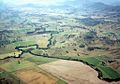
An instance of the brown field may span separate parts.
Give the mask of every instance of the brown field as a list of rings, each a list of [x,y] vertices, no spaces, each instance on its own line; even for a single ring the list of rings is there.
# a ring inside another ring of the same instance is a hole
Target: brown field
[[[97,71],[96,71],[90,67],[80,62],[70,61],[61,60],[59,61],[53,62],[46,64],[40,65],[39,67],[48,72],[60,78],[65,80],[66,81],[70,84],[111,84],[107,82],[106,82],[102,80],[101,80],[97,77],[98,75]],[[112,81],[112,84],[120,84],[115,82],[113,83]]]
[[[27,84],[55,84],[56,83],[58,79],[46,73],[43,73],[45,72],[38,70],[40,71],[33,69],[26,69],[28,70],[23,69],[25,70],[20,70],[15,73],[15,74],[19,79],[20,77],[20,81],[21,80]]]

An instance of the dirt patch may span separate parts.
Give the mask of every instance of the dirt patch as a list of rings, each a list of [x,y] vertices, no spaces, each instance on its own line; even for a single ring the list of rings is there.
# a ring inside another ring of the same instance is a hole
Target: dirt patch
[[[70,84],[111,84],[105,81],[101,80],[97,77],[98,75],[97,71],[96,71],[92,68],[91,67],[80,62],[70,61],[61,60],[59,61],[53,62],[46,64],[40,65],[39,67],[54,75],[63,79],[69,83]],[[113,83],[116,84],[120,84],[118,83]]]
[[[18,78],[19,78],[27,84],[55,84],[57,80],[58,79],[54,77],[47,74],[48,73],[43,73],[42,71],[38,71],[34,69],[30,69],[26,70],[20,70],[15,73]]]

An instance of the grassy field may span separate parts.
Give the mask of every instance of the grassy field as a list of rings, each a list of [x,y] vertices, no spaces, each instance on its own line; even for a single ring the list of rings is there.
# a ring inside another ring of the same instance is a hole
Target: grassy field
[[[36,50],[32,50],[31,52],[38,55],[42,55],[44,52],[44,50],[40,49],[34,49]]]
[[[15,46],[27,46],[35,44],[35,41],[20,41],[13,43]]]
[[[111,68],[106,66],[97,66],[96,68],[101,71],[102,75],[102,78],[105,79],[120,79],[120,74]]]
[[[37,46],[31,46],[29,47],[18,48],[22,51],[27,52],[27,51],[36,49]]]
[[[16,51],[4,54],[0,54],[0,59],[4,59],[4,58],[13,56],[17,57],[23,52],[21,51],[17,51],[16,49]]]
[[[59,79],[56,84],[68,84],[66,82],[60,79]]]
[[[2,72],[4,71],[0,72],[0,78],[4,78],[8,76],[8,73],[6,72]]]
[[[5,54],[10,53],[16,51],[15,48],[17,46],[15,46],[11,44],[7,45],[5,47],[1,48],[0,49],[0,54]]]
[[[91,65],[96,66],[101,64],[102,62],[102,61],[97,59],[94,57],[81,57],[80,59],[85,62],[86,62]]]
[[[34,66],[35,64],[31,62],[23,60],[21,60],[19,64],[18,61],[14,61],[7,63],[1,65],[0,67],[8,72],[13,72],[18,70],[21,69]]]
[[[15,84],[19,84],[20,81],[22,84],[25,84],[17,78],[15,76],[11,75],[12,74],[5,71],[0,71],[0,84],[12,84],[10,83]]]
[[[47,48],[47,46],[49,42],[48,39],[49,41],[49,37],[47,35],[46,37],[42,37],[37,41],[37,45],[38,44],[40,48]]]
[[[24,58],[20,60],[14,60],[10,62],[0,65],[0,67],[4,68],[5,70],[10,72],[14,71],[28,67],[34,66],[35,64],[39,65],[42,64],[47,63],[58,60],[59,59],[49,58],[38,56],[34,56],[30,54],[26,53],[24,54],[23,55]],[[20,63],[19,64],[19,62],[20,62]]]
[[[48,58],[35,56],[34,57],[30,57],[25,59],[26,60],[34,63],[39,65],[42,64],[47,63],[58,60],[53,58]]]

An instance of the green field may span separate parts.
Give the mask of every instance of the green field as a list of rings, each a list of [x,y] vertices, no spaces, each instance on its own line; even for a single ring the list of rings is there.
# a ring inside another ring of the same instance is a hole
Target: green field
[[[32,45],[36,43],[35,41],[20,41],[13,43],[13,45],[18,46],[27,46]]]
[[[33,57],[25,58],[25,60],[26,60],[34,63],[38,65],[51,62],[54,61],[58,60],[57,59],[49,58],[38,56],[40,57],[36,56],[31,56]]]
[[[96,68],[101,71],[102,75],[102,78],[105,79],[120,79],[120,74],[111,68],[106,66],[97,66]]]
[[[56,84],[68,84],[66,82],[60,79],[59,79]]]
[[[21,60],[19,64],[18,61],[14,61],[7,63],[1,65],[0,67],[7,71],[8,72],[12,72],[25,68],[34,66],[35,64],[31,62],[23,60]]]
[[[0,84],[11,84],[12,81],[12,84],[19,84],[20,81],[22,83],[20,84],[25,84],[16,77],[12,75],[12,74],[5,71],[0,71]]]
[[[86,62],[91,65],[96,66],[102,64],[102,61],[97,59],[94,57],[80,57],[79,59],[85,62]]]
[[[1,72],[0,73],[0,78],[3,78],[8,77],[8,73],[3,71]]]
[[[36,50],[32,50],[31,52],[38,55],[42,55],[44,51],[44,50],[39,49],[41,50],[37,49],[34,49]]]
[[[37,46],[31,46],[29,47],[19,48],[20,50],[25,52],[33,49],[36,49]]]

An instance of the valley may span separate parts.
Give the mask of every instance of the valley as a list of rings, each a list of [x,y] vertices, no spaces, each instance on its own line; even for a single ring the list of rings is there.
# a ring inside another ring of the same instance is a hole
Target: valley
[[[19,6],[7,6],[1,7],[0,12],[0,83],[3,84],[82,84],[119,84],[120,82],[120,23],[120,19],[119,15],[120,13],[119,6],[109,6],[105,4],[95,3],[91,5],[87,5],[82,8],[78,6],[78,3],[75,7],[73,1],[72,4],[66,4],[58,6],[44,7],[37,5],[32,5],[34,4],[29,5]]]

